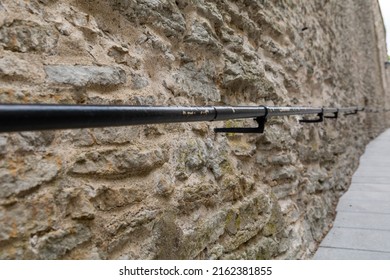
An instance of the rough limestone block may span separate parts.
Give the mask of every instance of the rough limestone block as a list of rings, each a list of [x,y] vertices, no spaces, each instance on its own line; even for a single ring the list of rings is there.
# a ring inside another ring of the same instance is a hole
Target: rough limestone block
[[[25,53],[26,52],[53,53],[57,46],[59,34],[53,27],[49,26],[44,26],[32,21],[19,20],[15,19],[15,20],[0,27],[0,45],[4,46],[4,48],[12,51]]]
[[[113,189],[106,186],[103,186],[96,191],[96,195],[93,199],[93,203],[96,209],[98,209],[101,211],[108,211],[119,208],[136,204],[142,202],[147,197],[147,193],[143,189],[133,188],[128,188],[122,187],[117,189]]]
[[[124,150],[112,150],[92,151],[84,153],[78,156],[73,164],[71,171],[72,174],[95,176],[130,176],[146,174],[163,165],[163,164],[167,159],[163,152],[160,148],[145,150],[141,150],[136,147]]]
[[[209,48],[211,50],[216,51],[220,49],[221,47],[217,40],[215,39],[210,30],[210,28],[206,23],[202,23],[195,20],[192,24],[191,29],[191,33],[187,36],[185,38],[185,42],[189,43],[193,43],[198,45],[202,45]]]
[[[45,71],[47,76],[47,80],[52,83],[67,84],[80,87],[85,86],[92,86],[96,85],[105,86],[111,86],[118,85],[126,83],[126,75],[125,71],[118,67],[104,66],[82,66],[60,65],[50,65],[45,67]]]
[[[5,155],[7,151],[7,149],[8,137],[5,135],[0,135],[0,155]]]
[[[0,59],[0,76],[15,77],[24,79],[28,79],[35,80],[35,82],[43,82],[45,75],[43,69],[43,64],[34,63],[33,61],[26,61],[25,59],[19,58],[15,56],[7,56]]]
[[[20,238],[26,235],[34,234],[38,232],[44,232],[54,224],[55,220],[55,205],[53,202],[53,197],[49,195],[44,195],[33,201],[27,202],[23,204],[15,204],[4,208],[0,207],[0,222],[2,226],[0,228],[0,242],[9,240],[13,238]]]
[[[184,33],[186,25],[185,19],[180,12],[176,3],[178,1],[168,0],[152,0],[154,1],[140,0],[131,1],[125,0],[116,0],[110,2],[114,9],[118,11],[123,15],[131,22],[142,24],[150,24],[152,21],[154,26],[161,30],[168,37],[176,36]]]
[[[179,69],[178,73],[173,75],[173,80],[166,80],[166,87],[173,92],[175,96],[182,96],[193,97],[205,101],[211,100],[209,101],[217,102],[221,100],[221,95],[219,90],[216,86],[212,79],[213,72],[216,70],[211,66],[207,64],[203,68],[198,69],[194,63],[188,63]]]
[[[30,243],[31,249],[34,254],[36,258],[43,259],[58,259],[72,249],[83,243],[87,241],[91,238],[91,234],[89,229],[85,226],[80,224],[76,224],[75,226],[67,226],[67,227],[52,231],[42,236],[35,235],[31,237]]]
[[[0,190],[0,198],[6,198],[12,195],[19,195],[38,187],[44,183],[50,181],[56,177],[60,169],[57,162],[48,159],[38,158],[34,156],[26,156],[21,163],[15,162],[8,160],[6,165],[0,168],[0,181],[2,182]],[[18,173],[14,173],[16,169]]]

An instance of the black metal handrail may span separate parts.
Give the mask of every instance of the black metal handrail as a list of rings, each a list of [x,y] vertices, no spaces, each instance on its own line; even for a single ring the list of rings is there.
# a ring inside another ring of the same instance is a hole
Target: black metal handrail
[[[318,119],[310,120],[301,120],[302,123],[321,122],[324,118],[337,118],[341,112],[346,115],[350,114],[354,114],[365,109],[361,107],[329,108],[309,107],[286,107],[264,106],[214,106],[192,107],[136,106],[114,105],[116,106],[104,105],[66,105],[44,104],[0,104],[0,132],[9,132],[85,128],[154,124],[186,122],[215,121],[220,121],[232,119],[254,118],[258,123],[260,127],[250,128],[218,128],[214,130],[218,132],[263,133],[264,125],[268,117],[299,115],[318,115]]]

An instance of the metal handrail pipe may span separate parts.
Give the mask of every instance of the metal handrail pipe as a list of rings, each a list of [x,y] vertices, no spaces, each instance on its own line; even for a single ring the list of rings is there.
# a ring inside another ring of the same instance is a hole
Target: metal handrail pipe
[[[231,119],[256,118],[264,118],[281,116],[302,115],[319,114],[343,112],[356,112],[359,107],[335,108],[298,107],[256,106],[204,106],[200,107],[170,106],[139,106],[117,105],[78,105],[34,104],[0,104],[0,132],[9,132],[84,128],[154,124],[211,121],[222,121]]]

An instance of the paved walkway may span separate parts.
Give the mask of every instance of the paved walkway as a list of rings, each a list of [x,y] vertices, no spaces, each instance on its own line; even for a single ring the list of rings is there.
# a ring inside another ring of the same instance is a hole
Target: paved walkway
[[[390,260],[390,129],[382,134],[368,145],[364,154],[361,158],[359,167],[353,176],[350,188],[341,198],[337,207],[337,214],[334,226],[322,242],[313,259],[383,259]]]

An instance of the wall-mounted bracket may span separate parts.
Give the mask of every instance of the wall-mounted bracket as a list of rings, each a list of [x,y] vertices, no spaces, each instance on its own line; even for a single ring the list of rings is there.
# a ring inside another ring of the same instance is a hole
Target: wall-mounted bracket
[[[336,112],[334,112],[332,116],[324,116],[324,118],[334,119],[338,119],[338,114],[339,116],[338,112],[339,113],[337,110]]]
[[[323,122],[324,118],[324,115],[323,110],[322,112],[317,114],[318,118],[316,119],[302,119],[298,121],[301,123],[318,123]]]
[[[267,120],[266,116],[262,116],[254,119],[258,124],[258,127],[239,127],[225,128],[227,127],[221,128],[216,128],[213,130],[217,133],[262,133],[264,132],[265,124]]]
[[[357,108],[355,111],[348,113],[343,114],[345,115],[356,115],[358,112]]]

